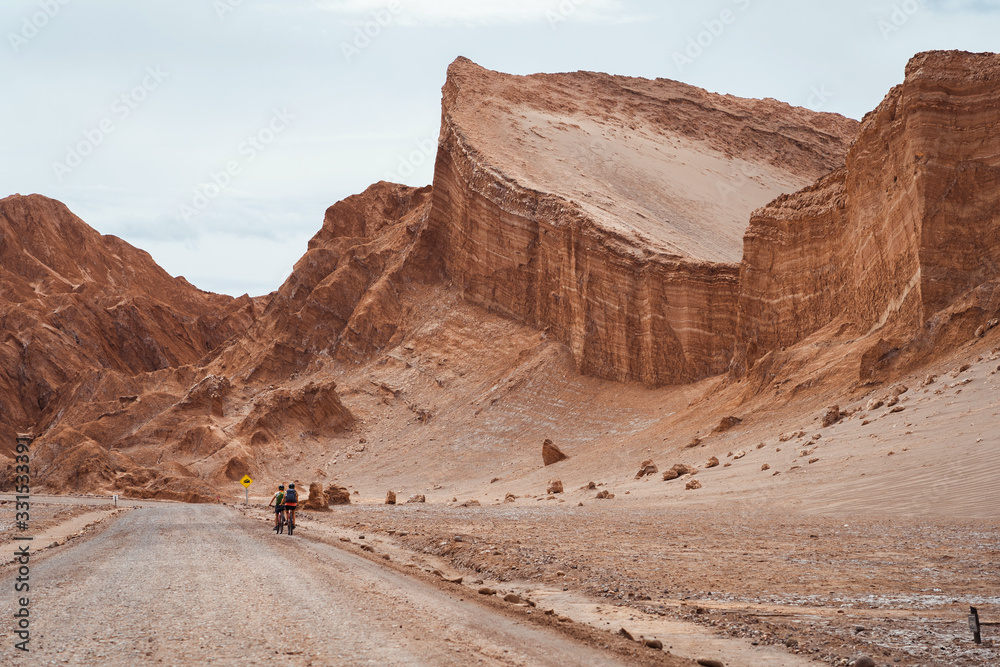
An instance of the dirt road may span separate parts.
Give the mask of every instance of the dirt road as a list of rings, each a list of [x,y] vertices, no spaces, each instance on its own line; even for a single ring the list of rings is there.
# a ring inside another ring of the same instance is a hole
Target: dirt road
[[[259,524],[221,506],[165,505],[132,510],[95,538],[32,563],[30,600],[31,626],[30,657],[15,651],[11,614],[3,613],[0,633],[4,638],[0,664],[132,665],[136,664],[469,665],[621,664],[614,655],[583,645],[555,631],[507,616],[469,599],[466,588],[451,593],[321,542],[271,533]],[[8,568],[0,576],[8,610],[14,597],[14,573]]]

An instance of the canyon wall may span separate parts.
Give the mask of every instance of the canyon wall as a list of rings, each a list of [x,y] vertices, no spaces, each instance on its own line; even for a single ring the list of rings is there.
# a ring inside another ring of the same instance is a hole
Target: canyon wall
[[[792,345],[835,320],[862,336],[877,330],[910,334],[966,291],[1000,275],[1000,143],[995,130],[1000,118],[996,100],[1000,85],[1000,55],[953,52],[920,53],[908,63],[904,83],[892,89],[880,106],[864,118],[858,137],[847,155],[845,168],[793,195],[781,197],[753,214],[747,231],[741,273],[733,371],[740,375],[768,351]]]
[[[568,345],[581,372],[616,381],[638,380],[651,386],[685,383],[725,371],[730,362],[735,334],[740,244],[750,212],[783,192],[794,191],[841,164],[857,123],[832,114],[818,114],[775,102],[719,96],[672,81],[651,81],[587,73],[518,77],[489,72],[462,58],[452,64],[444,90],[442,127],[434,180],[433,201],[422,243],[421,264],[435,268],[470,301],[547,331]]]

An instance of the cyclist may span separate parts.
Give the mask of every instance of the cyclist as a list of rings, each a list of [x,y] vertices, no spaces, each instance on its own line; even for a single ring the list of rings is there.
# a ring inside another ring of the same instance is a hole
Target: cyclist
[[[272,497],[271,501],[269,502],[269,506],[273,506],[275,509],[275,529],[279,528],[279,522],[285,510],[284,502],[285,496],[285,485],[279,485],[278,490]]]
[[[297,491],[294,483],[290,483],[284,498],[284,506],[287,511],[289,534],[291,535],[295,527],[295,512],[297,505]]]

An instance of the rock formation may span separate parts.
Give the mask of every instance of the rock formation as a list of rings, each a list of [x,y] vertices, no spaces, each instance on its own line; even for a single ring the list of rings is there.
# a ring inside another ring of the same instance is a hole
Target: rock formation
[[[542,451],[543,465],[548,466],[569,458],[561,449],[550,440],[547,439],[543,442]]]
[[[841,164],[857,123],[833,114],[819,114],[779,103],[718,96],[683,84],[586,73],[516,77],[485,70],[462,58],[452,64],[444,90],[442,127],[434,180],[433,203],[424,240],[429,263],[438,262],[443,275],[473,302],[547,330],[569,346],[580,371],[613,380],[639,380],[650,385],[687,382],[726,370],[733,347],[740,242],[750,212],[780,194],[803,186]]]
[[[319,511],[325,511],[329,509],[330,502],[320,483],[312,482],[309,487],[309,495],[302,504],[301,509]]]
[[[880,357],[897,347],[890,338],[911,336],[942,309],[969,290],[1000,277],[1000,236],[996,222],[1000,213],[1000,170],[996,134],[989,129],[1000,119],[995,100],[1000,86],[1000,55],[932,51],[916,55],[907,66],[904,83],[892,89],[880,106],[864,118],[857,140],[847,155],[846,165],[799,192],[782,196],[753,214],[745,239],[733,371],[742,375],[764,354],[796,343],[833,322],[854,337],[883,330],[887,334]]]

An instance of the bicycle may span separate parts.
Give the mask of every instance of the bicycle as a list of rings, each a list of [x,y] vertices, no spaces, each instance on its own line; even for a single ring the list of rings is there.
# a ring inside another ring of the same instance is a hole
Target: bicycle
[[[285,524],[286,526],[287,521],[285,517],[284,511],[278,512],[278,520],[277,524],[274,528],[276,534],[280,534],[284,532]],[[291,528],[289,528],[289,534],[291,534]]]

